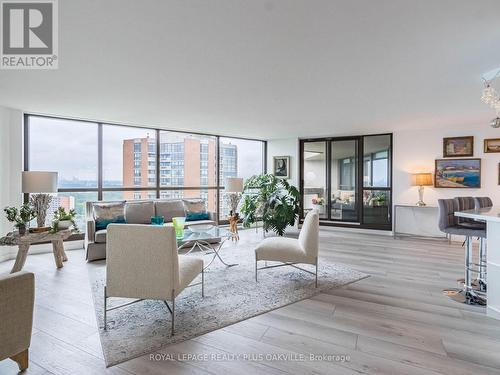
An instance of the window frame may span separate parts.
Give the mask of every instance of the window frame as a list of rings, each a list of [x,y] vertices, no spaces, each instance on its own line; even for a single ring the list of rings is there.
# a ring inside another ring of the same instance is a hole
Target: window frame
[[[176,190],[216,190],[216,224],[227,224],[227,220],[219,220],[220,208],[220,193],[224,190],[223,181],[220,181],[220,156],[221,158],[220,150],[221,138],[229,138],[260,142],[262,143],[262,173],[266,173],[267,169],[267,141],[260,139],[229,136],[215,134],[177,130],[172,129],[115,123],[107,121],[103,121],[44,115],[33,113],[24,113],[23,117],[24,123],[24,143],[23,145],[24,171],[30,171],[30,118],[42,118],[58,120],[78,121],[88,123],[97,124],[97,156],[98,160],[97,183],[97,188],[58,188],[58,193],[68,193],[97,192],[98,201],[103,201],[103,192],[124,191],[144,191],[145,188],[141,186],[131,187],[103,187],[103,126],[117,126],[142,129],[147,130],[154,131],[156,139],[156,158],[155,162],[156,174],[156,184],[146,189],[156,191],[156,199],[160,199],[161,191]],[[212,186],[181,186],[177,185],[173,186],[161,186],[160,175],[160,156],[161,152],[160,147],[160,132],[170,132],[204,136],[216,137],[216,184]],[[24,202],[28,202],[29,198],[29,194],[24,194]]]

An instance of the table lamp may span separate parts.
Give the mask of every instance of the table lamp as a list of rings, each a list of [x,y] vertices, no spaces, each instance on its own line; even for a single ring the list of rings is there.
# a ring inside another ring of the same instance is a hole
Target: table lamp
[[[47,193],[56,193],[57,191],[58,172],[34,171],[22,171],[22,193],[37,193],[30,196],[30,203],[37,215],[37,226],[40,228],[45,226],[46,214],[52,200],[52,196]]]
[[[228,195],[228,199],[230,208],[230,215],[237,214],[237,209],[241,198],[241,194],[243,191],[243,178],[231,177],[226,179],[225,191]]]
[[[419,200],[416,204],[418,206],[426,206],[425,202],[423,201],[424,187],[425,186],[433,186],[433,184],[432,173],[416,173],[412,174],[412,185],[414,186],[418,186]]]

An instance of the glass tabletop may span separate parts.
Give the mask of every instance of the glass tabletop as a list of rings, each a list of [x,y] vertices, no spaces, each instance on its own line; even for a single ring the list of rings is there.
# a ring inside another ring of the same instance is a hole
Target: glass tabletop
[[[231,236],[231,232],[226,229],[215,226],[208,231],[202,232],[194,232],[190,229],[186,228],[184,232],[184,237],[181,239],[177,239],[177,243],[183,243],[191,241],[202,240],[206,241],[213,239],[218,239],[223,237],[227,237]]]

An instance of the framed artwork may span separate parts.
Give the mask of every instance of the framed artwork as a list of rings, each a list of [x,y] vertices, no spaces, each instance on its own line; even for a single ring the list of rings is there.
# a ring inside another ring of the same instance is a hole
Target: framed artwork
[[[467,136],[465,137],[457,137],[443,138],[443,157],[469,157],[473,156],[474,152],[474,136]]]
[[[291,178],[290,177],[290,156],[274,156],[273,159],[273,174],[277,177],[287,179]]]
[[[485,139],[484,142],[484,153],[500,153],[500,138],[495,138],[497,139]]]
[[[434,183],[436,188],[481,188],[481,159],[436,159],[435,164],[435,179]]]

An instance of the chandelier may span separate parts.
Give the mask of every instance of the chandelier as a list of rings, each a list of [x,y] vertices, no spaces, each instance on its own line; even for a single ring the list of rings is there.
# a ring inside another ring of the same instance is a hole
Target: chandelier
[[[491,121],[490,125],[495,128],[500,128],[500,96],[498,92],[492,85],[493,81],[500,75],[500,69],[495,72],[488,74],[489,79],[483,77],[484,85],[485,86],[483,90],[481,100],[486,104],[490,106],[496,113],[496,118]]]

